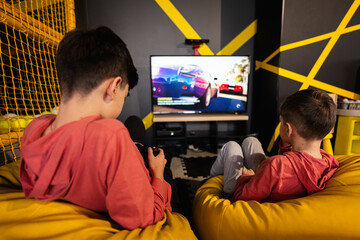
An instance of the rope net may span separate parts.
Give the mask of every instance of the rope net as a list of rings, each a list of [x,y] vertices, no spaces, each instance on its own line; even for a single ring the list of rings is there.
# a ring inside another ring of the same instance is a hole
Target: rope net
[[[19,159],[21,140],[25,127],[36,117],[45,113],[57,114],[57,108],[60,102],[60,91],[55,64],[55,56],[58,44],[66,32],[75,28],[74,0],[0,0],[0,113],[0,166]]]

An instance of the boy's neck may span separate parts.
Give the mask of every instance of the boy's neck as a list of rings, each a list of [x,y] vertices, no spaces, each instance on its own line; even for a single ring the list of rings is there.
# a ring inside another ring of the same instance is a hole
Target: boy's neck
[[[305,152],[316,158],[322,159],[322,156],[320,150],[322,140],[308,140],[298,136],[298,138],[292,142],[292,150],[295,151],[300,151]]]
[[[66,124],[71,122],[80,120],[87,117],[92,116],[101,115],[101,110],[100,101],[95,101],[92,99],[97,99],[90,94],[85,98],[78,95],[72,97],[66,101],[61,101],[59,108],[58,114],[56,118],[52,124],[52,129],[54,130]]]

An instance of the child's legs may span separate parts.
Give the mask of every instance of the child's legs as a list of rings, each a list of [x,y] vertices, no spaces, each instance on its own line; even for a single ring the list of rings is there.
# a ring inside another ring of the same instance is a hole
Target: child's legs
[[[224,184],[223,191],[227,194],[231,194],[234,192],[236,183],[238,179],[242,173],[242,168],[244,163],[244,159],[242,150],[239,144],[233,141],[225,143],[221,150],[210,171],[210,176],[224,175]]]
[[[263,150],[262,146],[260,142],[257,138],[253,137],[248,137],[243,141],[242,145],[242,149],[244,154],[245,164],[245,166],[249,169],[255,170],[253,171],[256,172],[261,162],[265,159],[266,159],[266,156]]]

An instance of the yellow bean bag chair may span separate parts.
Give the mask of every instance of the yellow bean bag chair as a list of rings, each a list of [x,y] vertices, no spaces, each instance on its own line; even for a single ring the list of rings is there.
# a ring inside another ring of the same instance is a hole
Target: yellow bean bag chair
[[[193,220],[195,231],[200,239],[219,239],[223,240],[230,239],[284,239],[289,240],[302,239],[360,239],[360,154],[350,156],[336,156],[340,164],[339,168],[328,182],[324,190],[302,198],[283,201],[276,203],[260,203],[256,201],[237,201],[233,203],[222,197],[223,176],[217,176],[210,179],[197,190],[193,205]]]
[[[95,212],[64,201],[38,201],[34,199],[26,199],[22,191],[18,175],[19,171],[19,161],[0,167],[0,239],[20,239],[24,240],[29,239],[90,239],[157,239],[197,239],[192,231],[188,221],[185,217],[178,213],[172,213],[166,211],[164,219],[155,224],[142,229],[128,230],[121,230],[121,227],[114,222],[108,217]]]

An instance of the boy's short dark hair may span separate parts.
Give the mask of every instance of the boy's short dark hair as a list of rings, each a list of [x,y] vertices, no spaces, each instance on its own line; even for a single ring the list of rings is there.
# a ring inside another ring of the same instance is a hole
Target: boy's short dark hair
[[[307,89],[299,91],[294,94],[289,96],[280,107],[280,114],[285,122],[293,124],[300,136],[306,139],[322,139],[331,131],[335,124],[336,118],[336,106],[332,98],[325,92],[320,90]]]
[[[59,45],[56,57],[56,64],[61,90],[62,98],[70,98],[75,91],[85,95],[89,93],[106,79],[119,76],[123,79],[121,86],[125,86],[128,82],[130,90],[138,83],[138,76],[130,54],[125,44],[113,31],[106,27],[102,26],[91,30],[84,30],[76,29],[71,31],[64,36]]]

